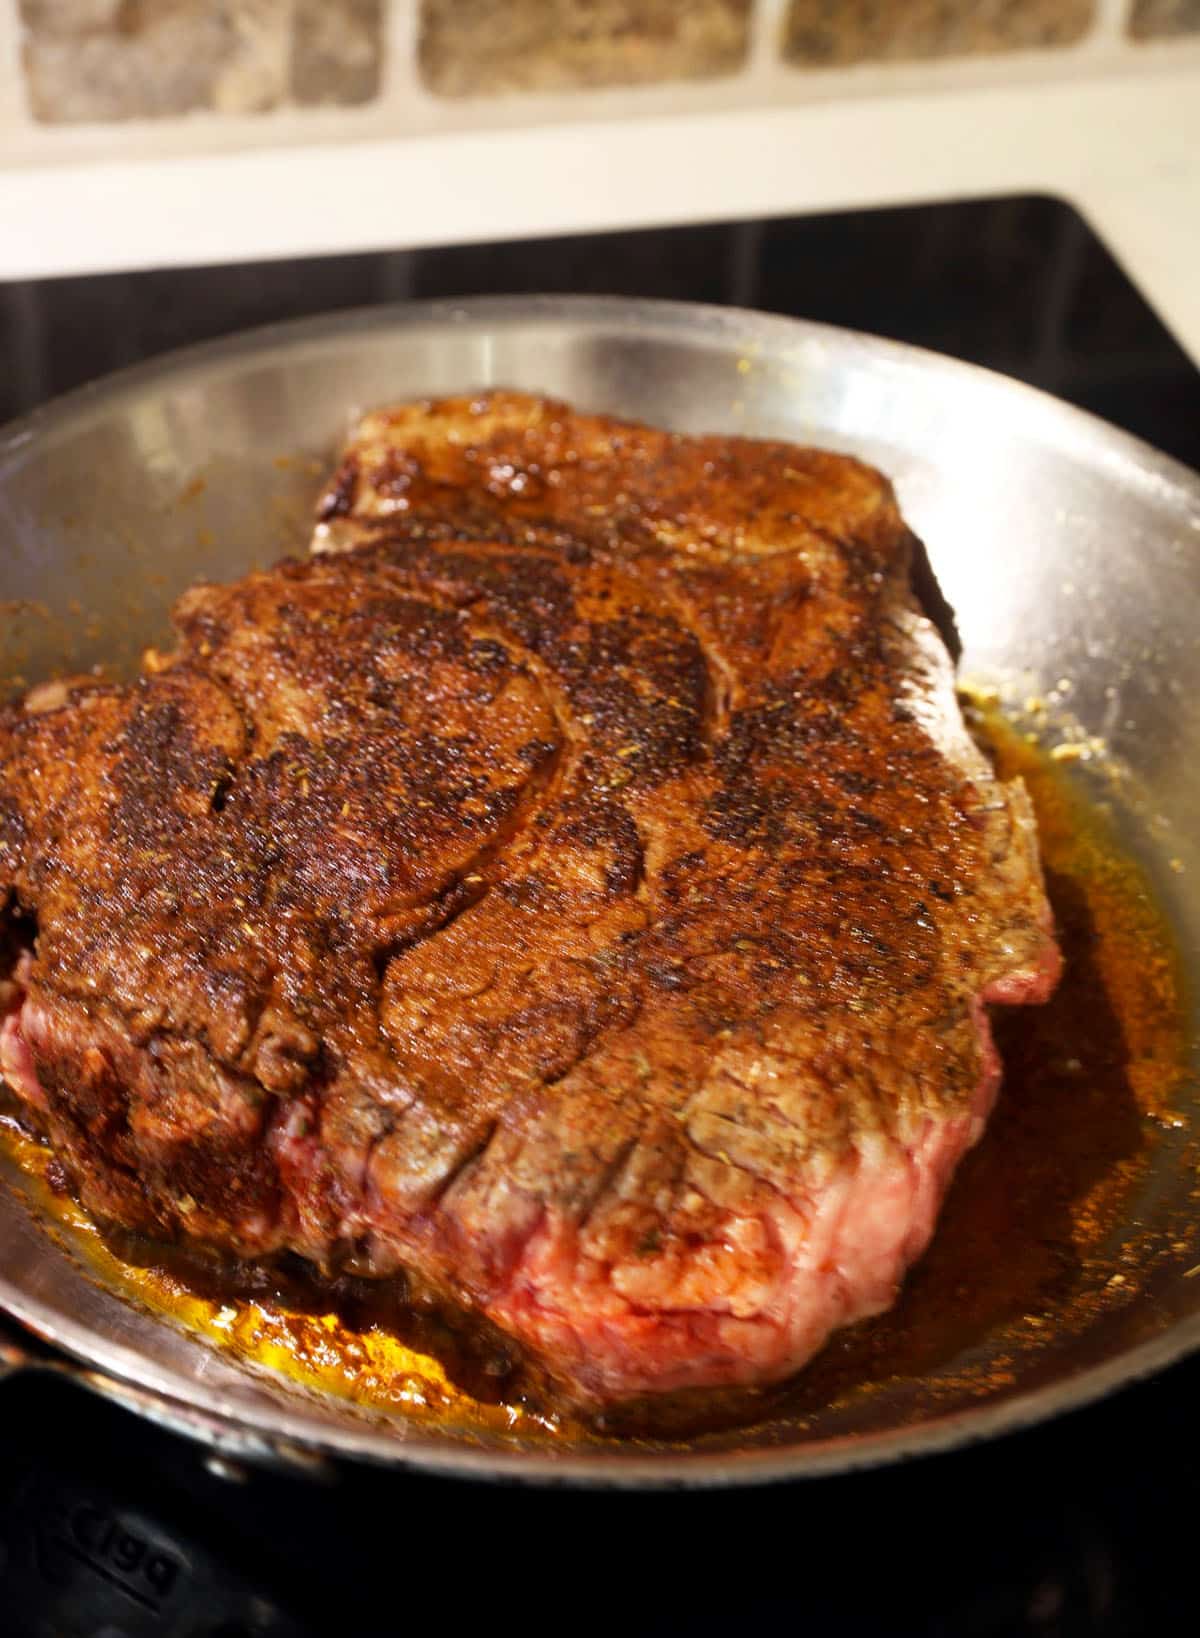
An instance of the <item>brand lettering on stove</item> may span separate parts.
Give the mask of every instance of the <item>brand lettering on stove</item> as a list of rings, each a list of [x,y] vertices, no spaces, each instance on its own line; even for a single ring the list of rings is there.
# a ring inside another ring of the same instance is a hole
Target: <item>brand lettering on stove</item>
[[[91,1503],[80,1501],[62,1507],[43,1537],[44,1548],[63,1550],[77,1563],[82,1564],[147,1608],[159,1610],[186,1569],[182,1560],[158,1544],[139,1533],[120,1518]]]

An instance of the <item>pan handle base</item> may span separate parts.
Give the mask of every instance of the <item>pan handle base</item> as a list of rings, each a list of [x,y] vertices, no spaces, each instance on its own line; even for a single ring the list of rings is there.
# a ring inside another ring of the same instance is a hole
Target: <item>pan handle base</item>
[[[206,1448],[208,1470],[231,1480],[248,1478],[256,1468],[324,1483],[336,1482],[339,1470],[334,1462],[318,1452],[288,1440],[264,1435],[220,1416],[93,1369],[56,1350],[7,1315],[0,1313],[0,1384],[16,1376],[35,1371],[48,1372]]]

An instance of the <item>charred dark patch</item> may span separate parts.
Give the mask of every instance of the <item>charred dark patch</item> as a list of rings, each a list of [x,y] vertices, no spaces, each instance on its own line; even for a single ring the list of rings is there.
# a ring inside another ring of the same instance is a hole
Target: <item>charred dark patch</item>
[[[481,673],[486,674],[505,669],[510,663],[509,655],[501,643],[491,638],[477,638],[471,641],[469,648],[469,656],[472,663]]]

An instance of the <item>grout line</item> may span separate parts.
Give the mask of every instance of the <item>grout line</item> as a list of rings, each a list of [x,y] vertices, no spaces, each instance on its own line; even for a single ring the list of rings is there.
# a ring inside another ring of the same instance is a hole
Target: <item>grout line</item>
[[[757,0],[752,17],[750,42],[746,68],[742,77],[752,79],[766,75],[773,75],[781,63],[782,36],[790,0]]]
[[[382,42],[383,60],[378,107],[393,109],[402,115],[411,105],[413,97],[425,94],[419,78],[417,59],[417,48],[419,32],[419,0],[384,0],[382,22]]]
[[[25,126],[32,123],[27,108],[21,64],[22,29],[15,4],[0,3],[0,133],[9,125]]]
[[[1127,32],[1127,20],[1133,11],[1134,0],[1096,0],[1096,17],[1089,37],[1095,40],[1126,47],[1130,44]]]

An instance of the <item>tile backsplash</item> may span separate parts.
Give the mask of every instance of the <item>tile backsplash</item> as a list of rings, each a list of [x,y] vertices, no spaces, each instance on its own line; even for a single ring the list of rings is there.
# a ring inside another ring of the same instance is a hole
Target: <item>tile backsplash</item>
[[[169,117],[204,109],[221,115],[263,112],[290,104],[363,103],[378,94],[383,50],[380,0],[243,0],[236,4],[207,4],[197,0],[18,0],[23,33],[22,65],[30,111],[35,119],[47,123],[100,122]]]
[[[1130,22],[1130,31],[1135,39],[1147,39],[1188,35],[1200,35],[1200,0],[1134,0]]]
[[[1086,35],[1095,17],[1095,0],[790,0],[782,46],[787,60],[801,66],[814,67],[997,53],[1015,49],[1044,49],[1074,44]]]
[[[0,37],[16,35],[14,82],[21,107],[9,114],[40,126],[99,126],[137,121],[298,113],[323,107],[375,110],[394,128],[439,122],[436,109],[457,110],[477,124],[489,105],[503,103],[509,119],[548,94],[586,99],[609,88],[717,86],[746,99],[800,97],[829,82],[829,71],[874,66],[881,73],[906,64],[1026,56],[1065,58],[1072,50],[1140,53],[1150,43],[1200,37],[1200,0],[645,0],[214,0],[0,0]]]
[[[633,85],[736,73],[746,60],[753,0],[692,0],[684,5],[665,0],[421,0],[418,49],[421,81],[435,95],[454,97],[523,91]]]

